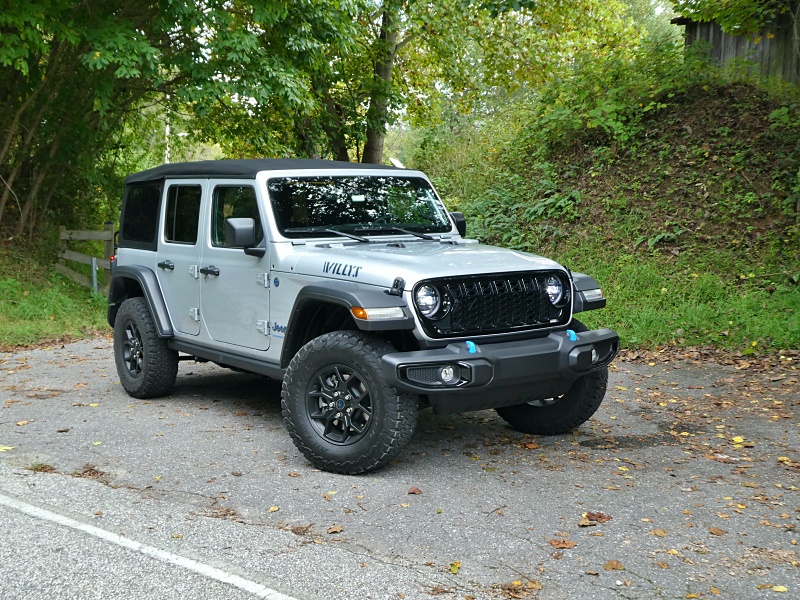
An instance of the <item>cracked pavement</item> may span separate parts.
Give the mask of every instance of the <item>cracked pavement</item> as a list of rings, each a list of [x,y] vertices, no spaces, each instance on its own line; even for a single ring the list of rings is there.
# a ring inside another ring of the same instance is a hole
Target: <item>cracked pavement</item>
[[[787,362],[768,372],[668,355],[651,363],[618,359],[612,366],[607,397],[594,419],[569,435],[547,438],[517,434],[491,411],[449,416],[422,413],[417,434],[401,458],[381,471],[356,478],[315,471],[293,447],[280,418],[279,383],[205,364],[182,361],[174,394],[148,402],[128,397],[118,383],[109,338],[98,338],[59,346],[0,354],[0,494],[219,568],[297,598],[351,599],[494,598],[743,598],[800,596],[800,430],[800,374]],[[3,506],[0,510],[0,598],[166,598],[251,597],[246,591],[124,550]]]

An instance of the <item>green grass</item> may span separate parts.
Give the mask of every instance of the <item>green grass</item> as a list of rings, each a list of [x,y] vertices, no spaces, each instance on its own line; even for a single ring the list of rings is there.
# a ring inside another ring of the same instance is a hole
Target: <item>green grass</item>
[[[0,347],[15,347],[57,340],[83,338],[108,329],[106,321],[106,299],[101,295],[93,296],[91,291],[72,282],[57,273],[51,265],[39,263],[23,249],[11,251],[1,247],[0,252]]]
[[[608,300],[606,309],[580,315],[592,327],[608,326],[619,332],[624,348],[649,348],[658,345],[712,346],[750,353],[772,352],[800,347],[800,285],[793,284],[785,274],[772,277],[750,277],[751,271],[745,271],[744,279],[731,274],[731,264],[736,261],[728,254],[728,273],[706,271],[708,257],[694,260],[691,256],[672,262],[662,253],[636,254],[602,245],[583,245],[553,253],[551,257],[577,271],[586,272],[598,280]],[[738,265],[758,269],[758,264]],[[769,274],[759,270],[755,274]]]

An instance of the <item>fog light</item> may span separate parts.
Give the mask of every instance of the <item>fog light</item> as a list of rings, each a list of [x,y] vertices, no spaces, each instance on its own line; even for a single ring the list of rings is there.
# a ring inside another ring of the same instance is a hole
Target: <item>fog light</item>
[[[448,384],[458,380],[459,376],[454,367],[449,365],[441,368],[439,374],[440,378],[443,383]]]
[[[591,356],[592,364],[596,364],[598,362],[599,356],[597,351],[593,346],[592,349]]]

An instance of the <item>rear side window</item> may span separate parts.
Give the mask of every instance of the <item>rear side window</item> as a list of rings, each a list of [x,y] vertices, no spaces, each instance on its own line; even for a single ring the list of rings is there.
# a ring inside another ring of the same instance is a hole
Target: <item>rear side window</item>
[[[255,225],[256,239],[259,240],[263,237],[262,228],[255,189],[249,186],[217,186],[214,190],[212,213],[212,224],[211,233],[213,246],[226,247],[225,232],[225,219],[232,218],[248,217],[254,219]]]
[[[165,241],[172,243],[179,243],[193,245],[197,242],[200,206],[202,194],[202,188],[198,185],[173,185],[168,188],[164,230]]]
[[[120,236],[121,245],[124,245],[146,249],[155,249],[161,194],[161,186],[157,184],[146,184],[148,185],[131,186],[127,188],[123,209]]]

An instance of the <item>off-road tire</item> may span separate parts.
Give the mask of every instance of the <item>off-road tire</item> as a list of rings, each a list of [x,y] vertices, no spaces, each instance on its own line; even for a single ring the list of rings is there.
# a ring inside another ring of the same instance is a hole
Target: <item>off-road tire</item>
[[[386,383],[380,364],[381,356],[396,350],[390,344],[358,331],[335,331],[314,339],[301,348],[292,360],[284,376],[282,387],[282,413],[285,425],[296,447],[316,467],[329,472],[352,475],[369,472],[385,465],[397,456],[409,442],[415,432],[418,415],[417,396],[400,393]],[[328,401],[335,405],[341,399],[342,405],[326,408]],[[344,420],[344,410],[351,408],[351,414]],[[332,419],[337,414],[342,414],[342,419]]]
[[[178,352],[168,348],[167,340],[159,337],[156,326],[146,301],[143,297],[134,297],[124,301],[118,311],[114,325],[114,351],[117,370],[122,386],[129,395],[143,399],[166,395],[172,390],[177,375],[178,365]]]
[[[549,399],[545,402],[523,404],[499,408],[495,410],[512,428],[525,433],[537,435],[556,435],[566,433],[586,422],[597,410],[601,404],[606,392],[608,377],[608,369],[606,367],[578,378],[566,393],[558,398]],[[589,330],[581,321],[573,320],[571,327],[577,334]]]

